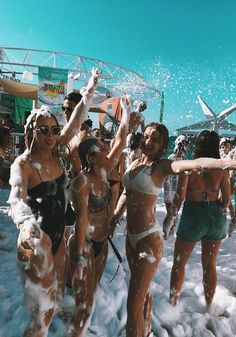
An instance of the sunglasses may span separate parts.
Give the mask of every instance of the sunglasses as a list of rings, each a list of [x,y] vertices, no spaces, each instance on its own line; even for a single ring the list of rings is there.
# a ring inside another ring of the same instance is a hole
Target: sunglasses
[[[51,134],[55,136],[60,134],[61,130],[61,127],[59,126],[55,126],[50,128],[47,126],[41,126],[36,129],[42,134],[42,135],[47,136]]]
[[[62,106],[62,111],[66,111],[70,113],[72,113],[74,109],[75,108],[66,107]]]

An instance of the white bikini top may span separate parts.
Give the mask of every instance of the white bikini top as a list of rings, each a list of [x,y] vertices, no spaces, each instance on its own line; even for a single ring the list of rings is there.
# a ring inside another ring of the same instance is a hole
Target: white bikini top
[[[137,163],[136,159],[127,169],[123,177],[123,183],[126,188],[126,189],[135,191],[147,194],[152,195],[158,196],[161,190],[161,188],[156,187],[153,182],[151,176],[151,166],[149,165],[144,166],[135,176],[131,177],[130,178],[130,173],[135,163]]]

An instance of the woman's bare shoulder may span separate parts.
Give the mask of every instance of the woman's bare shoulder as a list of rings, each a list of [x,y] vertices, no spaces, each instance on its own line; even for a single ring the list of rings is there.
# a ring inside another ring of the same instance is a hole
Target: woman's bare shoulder
[[[15,159],[12,165],[13,167],[15,167],[13,166],[18,167],[22,169],[28,169],[32,167],[32,164],[29,152],[27,151],[26,151],[24,152]]]
[[[79,186],[81,187],[88,184],[88,178],[86,172],[82,172],[84,171],[80,172],[79,172],[77,176],[71,181],[70,185],[75,188],[75,187],[79,187]]]
[[[157,172],[165,174],[166,171],[169,171],[171,166],[172,160],[166,159],[162,159],[160,160],[156,163],[154,164],[153,171],[154,173]]]

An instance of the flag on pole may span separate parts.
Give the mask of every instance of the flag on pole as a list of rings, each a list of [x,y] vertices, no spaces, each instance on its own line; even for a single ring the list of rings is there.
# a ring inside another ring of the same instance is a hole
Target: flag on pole
[[[39,67],[39,76],[38,74],[39,82],[38,101],[39,107],[42,105],[48,105],[58,118],[58,122],[62,125],[64,124],[64,115],[61,108],[65,97],[67,93],[67,86],[68,70],[48,67]]]
[[[161,124],[163,121],[164,107],[164,91],[162,91],[161,94],[160,110],[160,120],[159,120]]]

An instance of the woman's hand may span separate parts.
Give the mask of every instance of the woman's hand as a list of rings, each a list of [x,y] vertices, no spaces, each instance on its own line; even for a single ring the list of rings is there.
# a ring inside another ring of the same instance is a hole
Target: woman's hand
[[[34,251],[36,247],[35,243],[35,239],[39,240],[42,236],[42,233],[40,228],[37,224],[25,221],[22,225],[19,226],[20,230],[20,233],[18,239],[18,244],[22,246],[25,249],[29,249]]]
[[[117,225],[120,225],[119,220],[117,218],[113,217],[110,222],[109,236],[112,238],[113,238],[115,229],[116,229]]]
[[[168,212],[164,220],[163,225],[163,235],[165,240],[167,240],[169,238],[171,230],[175,225],[176,216],[173,216],[173,214],[169,213]]]
[[[129,125],[130,117],[132,111],[131,109],[132,105],[132,101],[130,97],[128,96],[124,97],[122,97],[120,101],[120,105],[122,109],[122,112],[121,125],[126,127],[128,130]]]
[[[92,94],[94,91],[98,83],[98,80],[101,75],[101,74],[97,68],[93,68],[91,72],[91,76],[87,85],[86,91],[88,94]]]

